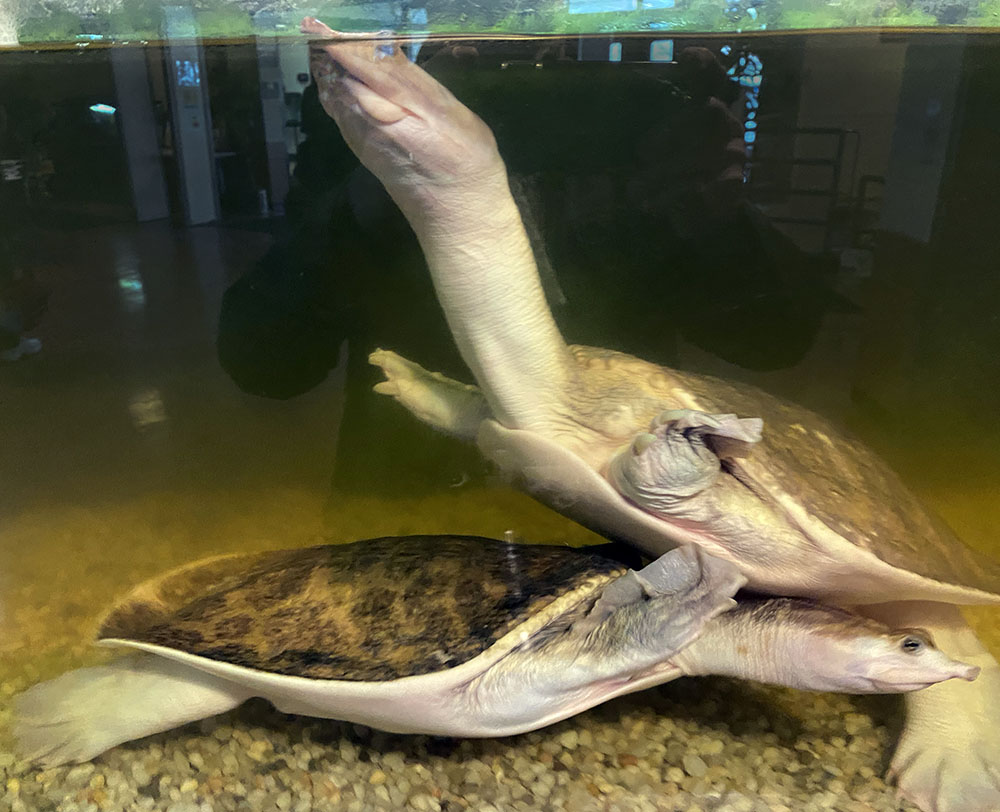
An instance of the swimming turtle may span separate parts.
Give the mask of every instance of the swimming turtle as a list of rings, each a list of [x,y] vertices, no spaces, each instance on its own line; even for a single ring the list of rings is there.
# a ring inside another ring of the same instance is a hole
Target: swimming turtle
[[[574,549],[463,536],[412,536],[373,539],[340,545],[216,557],[184,566],[136,587],[105,617],[98,636],[100,644],[137,649],[140,657],[73,671],[25,691],[15,702],[15,735],[25,755],[46,765],[89,759],[114,745],[234,708],[249,697],[265,697],[282,711],[358,722],[389,731],[466,736],[501,736],[529,730],[566,718],[609,698],[689,674],[724,673],[807,688],[879,693],[912,690],[949,678],[975,679],[977,668],[949,659],[920,630],[899,630],[829,607],[782,599],[736,603],[732,597],[745,580],[735,566],[690,547],[676,549],[637,572],[606,556]]]
[[[403,56],[390,39],[357,40],[307,18],[302,30],[325,41],[313,43],[312,58],[322,103],[362,162],[380,179],[409,221],[419,240],[451,332],[478,385],[469,386],[430,372],[392,352],[377,351],[370,358],[387,376],[377,387],[434,427],[476,442],[482,451],[538,499],[599,532],[657,555],[681,543],[693,543],[737,565],[754,590],[854,606],[894,624],[929,626],[942,648],[979,664],[984,671],[973,686],[949,683],[907,696],[907,720],[889,770],[903,794],[926,810],[976,812],[1000,810],[1000,667],[966,624],[955,604],[1000,603],[1000,564],[970,550],[914,496],[878,456],[820,416],[749,386],[670,369],[610,350],[567,345],[550,313],[495,139],[487,126],[433,78]]]

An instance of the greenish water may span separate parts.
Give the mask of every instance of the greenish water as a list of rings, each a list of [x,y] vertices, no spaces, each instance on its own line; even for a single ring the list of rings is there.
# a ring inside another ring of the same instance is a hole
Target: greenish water
[[[288,85],[280,139],[267,135],[260,98],[271,98],[254,44],[205,47],[202,79],[215,132],[218,219],[188,227],[172,129],[167,53],[156,45],[145,50],[150,105],[168,215],[138,224],[123,118],[102,119],[91,104],[121,105],[110,49],[0,52],[0,91],[5,121],[0,158],[20,163],[23,177],[5,183],[0,290],[48,293],[47,309],[25,332],[43,341],[40,353],[0,364],[0,703],[36,679],[98,659],[88,638],[111,597],[164,569],[211,554],[408,533],[470,533],[578,546],[598,539],[502,483],[473,449],[434,433],[370,388],[378,378],[365,356],[379,345],[467,382],[414,239],[394,205],[353,158],[307,85]],[[971,546],[1000,556],[1000,429],[1000,242],[997,237],[1000,130],[1000,40],[941,32],[674,38],[674,63],[649,62],[651,38],[629,40],[620,63],[608,63],[612,37],[557,41],[428,42],[419,59],[494,129],[531,231],[554,313],[567,339],[747,382],[815,409],[862,435]],[[292,179],[283,218],[260,216],[258,189],[272,189],[274,144],[284,145]],[[968,616],[995,653],[1000,653],[997,612],[979,609]],[[282,54],[285,81],[293,81],[301,56]]]

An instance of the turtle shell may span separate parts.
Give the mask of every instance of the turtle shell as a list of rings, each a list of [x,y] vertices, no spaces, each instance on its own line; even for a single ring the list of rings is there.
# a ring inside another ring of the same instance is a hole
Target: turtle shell
[[[791,519],[809,536],[814,527],[825,526],[842,538],[892,567],[936,581],[1000,596],[1000,563],[966,546],[945,523],[917,498],[883,460],[856,438],[810,410],[778,399],[752,386],[724,381],[710,376],[675,371],[611,350],[573,346],[572,353],[585,374],[580,376],[591,393],[587,402],[600,402],[608,415],[619,416],[622,402],[629,404],[631,420],[618,420],[618,431],[608,431],[608,417],[602,415],[605,434],[625,443],[663,408],[688,408],[710,413],[734,412],[741,417],[760,417],[764,424],[763,438],[744,459],[726,464],[726,469],[761,497],[799,514]],[[594,389],[604,393],[602,400],[593,396]]]
[[[966,546],[943,520],[921,502],[884,461],[860,441],[809,410],[778,399],[752,387],[730,384],[707,376],[679,375],[699,405],[695,408],[709,412],[725,408],[746,415],[764,419],[764,440],[733,467],[732,473],[753,488],[780,500],[787,497],[809,515],[848,541],[894,567],[944,583],[960,585],[1000,595],[1000,563]]]
[[[116,639],[152,644],[265,672],[327,680],[383,681],[441,671],[471,660],[527,620],[545,612],[559,597],[580,590],[581,596],[628,571],[616,560],[563,547],[518,544],[471,536],[412,536],[383,538],[289,550],[222,556],[189,564],[138,586],[111,611],[99,629],[99,640]]]

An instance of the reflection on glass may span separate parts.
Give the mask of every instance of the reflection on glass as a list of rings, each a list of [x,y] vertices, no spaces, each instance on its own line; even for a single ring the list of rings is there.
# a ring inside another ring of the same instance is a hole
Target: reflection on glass
[[[145,293],[142,281],[137,273],[133,272],[126,275],[119,277],[118,284],[120,294],[126,311],[132,313],[140,311],[145,305]]]
[[[669,62],[673,60],[674,49],[673,46],[673,40],[668,39],[656,40],[650,44],[650,61],[654,61]]]
[[[177,81],[178,85],[184,87],[194,87],[200,85],[200,69],[197,61],[185,59],[183,60],[177,59],[175,62]]]
[[[117,253],[114,271],[117,279],[118,292],[122,306],[126,313],[133,314],[141,312],[146,307],[146,297],[144,283],[138,270],[136,257],[128,246],[120,244],[117,247]]]
[[[154,387],[137,390],[129,399],[128,408],[134,426],[140,430],[153,425],[166,422],[168,417],[160,391]]]
[[[416,233],[390,196],[358,162],[322,105],[304,41],[245,41],[25,50],[0,54],[0,303],[17,300],[0,317],[17,333],[33,317],[46,348],[35,358],[0,364],[0,785],[9,794],[12,759],[3,737],[9,690],[99,661],[87,644],[94,615],[147,576],[213,555],[416,532],[459,532],[574,545],[601,542],[574,523],[510,490],[475,446],[432,431],[378,389],[368,354],[380,345],[472,383],[434,290]],[[650,25],[640,37],[605,28],[598,37],[412,39],[400,47],[461,100],[495,132],[518,212],[487,183],[467,185],[469,223],[447,232],[447,257],[467,257],[481,232],[528,238],[555,322],[568,340],[715,376],[720,407],[752,418],[763,401],[734,395],[749,383],[843,421],[874,443],[971,542],[996,550],[996,433],[981,415],[997,413],[996,358],[998,173],[993,119],[1000,103],[996,37],[837,35],[692,37]],[[727,679],[642,695],[521,739],[465,743],[441,759],[441,742],[364,733],[348,724],[271,717],[262,703],[195,728],[117,750],[84,769],[108,794],[106,808],[132,808],[162,755],[180,787],[202,781],[188,753],[241,753],[251,746],[310,757],[301,780],[329,790],[332,807],[373,808],[374,789],[423,784],[429,764],[448,808],[486,759],[503,771],[488,791],[522,798],[514,761],[530,765],[548,792],[522,808],[640,808],[674,776],[678,809],[704,789],[725,807],[836,803],[846,809],[893,808],[893,790],[878,777],[893,742],[869,704],[838,697],[796,696],[807,731],[752,698],[756,689]],[[776,430],[765,416],[765,433],[799,450],[787,464],[840,524],[864,527],[893,504],[812,484],[844,448],[829,429],[806,435],[806,419]],[[504,299],[518,282],[518,267],[497,248],[496,278],[468,296],[510,335],[529,332]],[[435,595],[477,604],[488,590],[430,575],[423,586],[421,555],[412,560],[417,599],[384,600],[386,617]],[[71,772],[17,773],[25,812],[79,791]],[[495,566],[506,578],[500,599],[534,597],[524,560],[510,547]],[[767,0],[713,0],[719,18],[742,19],[773,20]],[[14,248],[52,293],[52,309],[38,318],[35,290],[19,281]],[[843,775],[808,802],[785,794],[821,791],[794,778],[829,768]],[[766,746],[781,756],[751,790],[744,780]],[[433,31],[440,3],[407,11],[411,28]],[[616,393],[595,376],[586,402],[616,405]],[[605,410],[609,426],[625,425],[643,404],[629,398],[620,411]],[[254,781],[262,762],[242,759],[227,781]],[[254,805],[222,784],[212,808]],[[344,798],[323,770],[343,751]],[[557,418],[567,435],[588,416],[561,396],[571,419]],[[739,441],[701,426],[709,451]],[[477,152],[444,149],[461,171]],[[695,15],[709,0],[684,0],[675,13]],[[184,225],[195,203],[209,212],[197,228]],[[623,377],[625,392],[663,373]],[[816,750],[817,733],[851,744]],[[1000,652],[994,613],[983,636]],[[596,456],[602,445],[584,438],[578,447]],[[487,345],[485,369],[504,361]],[[392,647],[407,629],[390,628]]]

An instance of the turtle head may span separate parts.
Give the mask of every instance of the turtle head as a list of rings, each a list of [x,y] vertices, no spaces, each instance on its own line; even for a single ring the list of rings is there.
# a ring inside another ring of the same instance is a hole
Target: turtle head
[[[807,690],[859,694],[912,692],[952,678],[975,680],[980,668],[956,661],[935,646],[928,632],[914,629],[895,629],[846,610],[801,599],[783,598],[756,599],[743,597],[736,608],[716,618],[701,637],[672,659],[687,674],[723,674]]]
[[[930,633],[921,629],[902,629],[876,628],[881,624],[875,624],[869,632],[860,634],[847,644],[846,649],[851,655],[845,670],[860,687],[851,692],[866,693],[894,693],[918,690],[955,677],[972,682],[978,675],[980,668],[953,659],[936,647]]]
[[[979,668],[953,659],[936,646],[928,631],[910,628],[892,628],[880,622],[837,608],[796,600],[787,602],[788,613],[783,627],[793,640],[794,652],[792,657],[808,688],[858,694],[911,692],[954,678],[973,680],[978,676]]]

